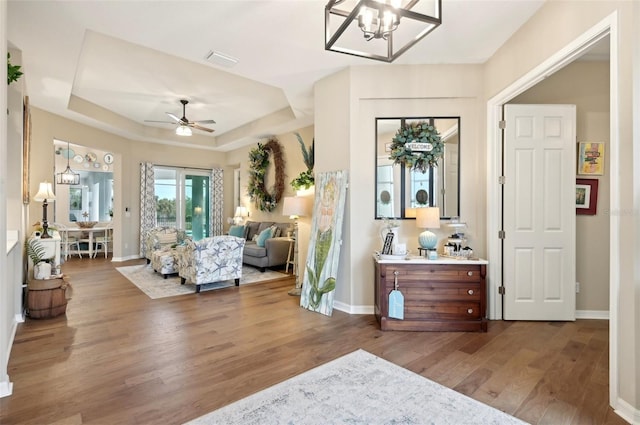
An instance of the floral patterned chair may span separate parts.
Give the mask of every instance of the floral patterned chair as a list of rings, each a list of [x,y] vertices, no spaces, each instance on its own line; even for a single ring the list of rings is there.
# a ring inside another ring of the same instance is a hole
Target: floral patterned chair
[[[172,227],[159,226],[149,230],[148,231],[145,238],[145,250],[144,254],[147,260],[147,264],[151,263],[155,251],[161,250],[165,251],[180,244],[189,239],[185,231]]]
[[[208,237],[198,241],[187,240],[183,246],[178,247],[178,271],[182,285],[186,282],[196,285],[196,293],[200,293],[200,286],[207,283],[220,282],[234,279],[237,287],[242,275],[242,264],[245,239],[227,235]]]

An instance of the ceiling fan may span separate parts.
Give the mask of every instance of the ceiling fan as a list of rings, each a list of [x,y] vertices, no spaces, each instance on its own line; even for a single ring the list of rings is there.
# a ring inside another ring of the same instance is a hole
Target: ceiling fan
[[[168,112],[165,113],[175,122],[165,121],[161,121],[145,120],[145,122],[165,123],[178,124],[176,131],[176,135],[189,136],[192,134],[191,129],[192,128],[211,133],[215,131],[211,128],[205,127],[201,124],[215,124],[215,121],[211,119],[210,120],[190,121],[186,118],[186,105],[189,103],[188,100],[182,99],[180,101],[183,107],[183,113],[181,118],[178,118],[175,114]]]

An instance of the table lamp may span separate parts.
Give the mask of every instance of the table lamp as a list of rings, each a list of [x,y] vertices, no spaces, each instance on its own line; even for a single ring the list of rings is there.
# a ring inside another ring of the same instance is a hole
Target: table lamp
[[[34,197],[34,201],[43,202],[43,218],[42,223],[43,231],[41,237],[43,239],[52,237],[48,233],[47,209],[48,205],[48,201],[55,201],[56,197],[53,191],[52,186],[50,182],[45,181],[39,184],[39,189],[37,193]]]
[[[416,226],[426,230],[420,234],[418,239],[420,247],[431,250],[435,249],[438,241],[436,234],[427,229],[433,229],[440,228],[440,213],[438,207],[425,207],[416,209]]]
[[[283,210],[282,214],[294,220],[294,233],[293,237],[294,243],[294,254],[293,267],[296,280],[295,288],[289,291],[289,295],[301,295],[302,284],[298,270],[298,219],[299,217],[308,215],[309,211],[309,206],[307,198],[295,196],[296,197],[284,197]]]
[[[249,214],[247,208],[243,206],[238,206],[235,211],[234,218],[234,224],[239,225],[243,223],[244,222],[244,218],[249,216]]]

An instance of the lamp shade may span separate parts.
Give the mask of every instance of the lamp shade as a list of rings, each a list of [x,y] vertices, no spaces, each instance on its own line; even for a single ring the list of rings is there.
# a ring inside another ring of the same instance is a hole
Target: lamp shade
[[[52,184],[49,182],[41,182],[39,185],[39,189],[37,193],[34,197],[34,201],[35,200],[39,202],[50,201],[55,201],[56,197],[53,191]]]
[[[241,206],[236,207],[236,208],[234,216],[237,217],[247,217],[248,215],[248,211],[246,207],[242,206]]]
[[[307,198],[303,197],[299,197],[285,197],[283,204],[283,210],[282,214],[291,218],[295,218],[308,215],[309,211],[309,204]]]
[[[440,228],[440,216],[439,207],[427,207],[423,208],[416,208],[416,226],[419,228],[425,228],[423,229],[432,228],[430,229]]]

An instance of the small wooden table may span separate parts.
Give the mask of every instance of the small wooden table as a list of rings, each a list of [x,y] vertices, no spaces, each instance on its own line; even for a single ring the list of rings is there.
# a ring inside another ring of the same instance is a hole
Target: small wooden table
[[[406,260],[381,260],[374,256],[375,276],[375,316],[383,330],[428,331],[466,331],[487,332],[486,309],[486,284],[485,280],[487,261],[481,260],[440,258],[436,260],[428,260],[423,257],[417,257]],[[394,289],[396,276],[398,283],[398,290],[404,295],[404,320],[395,319],[388,316],[389,293]]]

